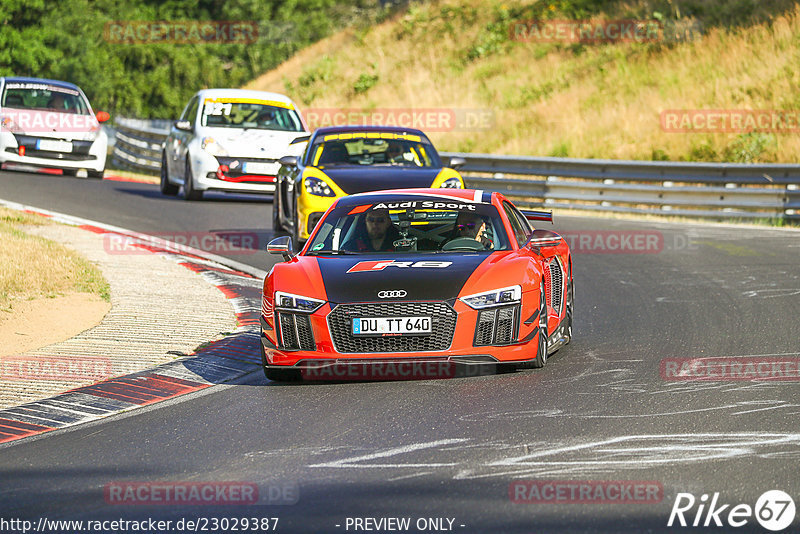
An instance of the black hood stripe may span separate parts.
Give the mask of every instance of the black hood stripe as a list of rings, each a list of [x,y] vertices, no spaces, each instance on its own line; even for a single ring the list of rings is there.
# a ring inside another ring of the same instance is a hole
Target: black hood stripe
[[[317,259],[329,302],[336,304],[348,302],[357,302],[427,300],[452,300],[458,296],[466,282],[480,264],[490,257],[486,254],[381,254],[377,253],[338,257],[318,257]],[[378,260],[392,262],[406,262],[411,266],[387,266],[379,270],[371,271],[348,272],[361,262],[374,262]],[[381,291],[406,291],[405,297],[397,298],[380,299],[377,294]],[[418,262],[437,262],[450,263],[444,267],[413,266]]]
[[[428,168],[404,167],[374,167],[332,166],[325,168],[321,168],[322,172],[347,194],[353,194],[371,191],[401,188],[429,188],[442,169],[438,167]]]

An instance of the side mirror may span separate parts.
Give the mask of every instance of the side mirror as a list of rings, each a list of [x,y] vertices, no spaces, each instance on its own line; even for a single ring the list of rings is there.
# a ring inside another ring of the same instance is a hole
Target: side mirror
[[[549,230],[535,230],[531,235],[526,244],[529,248],[536,248],[558,246],[564,239],[558,234]]]
[[[283,156],[285,157],[281,157],[278,161],[281,165],[289,167],[296,167],[298,163],[298,157],[296,156]]]
[[[306,136],[301,136],[297,137],[290,142],[289,144],[291,145],[299,143],[308,141],[309,140],[311,136],[309,135],[304,135]]]
[[[179,120],[174,122],[174,127],[179,130],[186,131],[192,131],[192,127],[191,123],[187,120]]]
[[[290,260],[294,257],[292,250],[292,240],[290,236],[283,236],[274,239],[267,244],[267,252],[271,254],[281,254],[286,262]]]
[[[99,123],[107,122],[110,118],[110,114],[104,111],[100,111],[96,113],[96,118]]]
[[[455,170],[466,165],[466,159],[461,157],[450,157],[449,167]]]

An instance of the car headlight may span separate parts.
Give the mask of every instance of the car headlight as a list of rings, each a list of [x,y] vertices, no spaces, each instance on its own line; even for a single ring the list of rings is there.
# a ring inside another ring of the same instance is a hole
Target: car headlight
[[[308,297],[291,294],[279,291],[276,291],[274,305],[276,309],[280,309],[306,313],[312,313],[325,304],[325,301]]]
[[[474,309],[479,309],[502,305],[517,303],[521,301],[521,285],[516,285],[482,293],[461,297],[460,300]]]
[[[439,187],[442,188],[450,188],[459,189],[463,188],[463,186],[460,179],[455,177],[451,177],[443,182]]]
[[[336,195],[327,184],[321,179],[314,177],[307,177],[304,182],[305,188],[308,193],[313,195],[327,197],[332,197]]]
[[[228,156],[229,154],[227,150],[217,141],[211,137],[203,137],[201,144],[201,148],[205,150],[214,156]]]
[[[16,124],[12,118],[4,116],[0,118],[0,126],[5,129],[11,132],[20,133],[20,128]]]

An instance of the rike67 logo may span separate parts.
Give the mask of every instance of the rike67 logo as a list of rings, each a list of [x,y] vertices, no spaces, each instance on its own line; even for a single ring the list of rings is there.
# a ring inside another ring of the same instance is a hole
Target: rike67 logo
[[[715,491],[709,503],[709,494],[703,494],[698,501],[691,493],[678,493],[667,523],[667,527],[677,526],[688,527],[732,527],[736,528],[744,526],[751,522],[753,518],[765,529],[776,532],[784,530],[791,525],[795,518],[796,509],[793,499],[786,493],[780,490],[771,490],[762,494],[757,500],[754,507],[743,503],[735,505],[720,503],[719,498],[720,494]]]

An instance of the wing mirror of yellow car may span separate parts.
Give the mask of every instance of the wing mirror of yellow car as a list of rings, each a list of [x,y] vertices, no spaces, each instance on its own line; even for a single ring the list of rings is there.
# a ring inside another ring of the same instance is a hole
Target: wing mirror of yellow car
[[[290,236],[282,236],[272,240],[268,243],[266,248],[268,253],[273,254],[281,254],[285,261],[290,261],[294,256],[292,250],[292,240]]]
[[[309,140],[311,136],[309,135],[304,135],[306,136],[301,136],[297,137],[288,144],[293,145],[299,143],[308,141]]]
[[[288,167],[296,167],[298,163],[298,159],[297,156],[285,156],[281,158],[277,161],[282,165]]]
[[[466,165],[466,159],[461,157],[451,157],[449,163],[449,167],[455,170]]]

